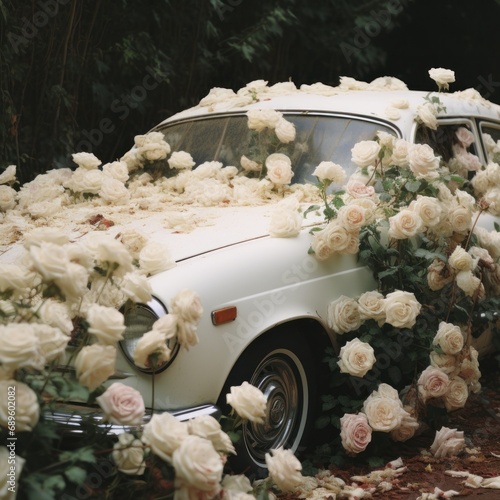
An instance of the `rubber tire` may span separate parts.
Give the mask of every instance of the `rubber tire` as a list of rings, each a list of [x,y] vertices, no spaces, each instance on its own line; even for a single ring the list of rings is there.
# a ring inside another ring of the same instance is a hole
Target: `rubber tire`
[[[232,386],[238,386],[246,381],[259,388],[268,398],[268,408],[264,424],[257,424],[250,422],[243,424],[243,436],[236,445],[237,456],[230,456],[230,465],[235,473],[244,473],[251,477],[262,478],[268,475],[265,459],[265,454],[280,447],[291,450],[296,454],[305,447],[308,433],[313,424],[317,402],[317,376],[316,367],[309,347],[299,334],[288,331],[278,334],[269,334],[255,341],[240,357],[230,374],[219,399],[219,404],[226,415],[231,409],[226,402],[226,396]]]

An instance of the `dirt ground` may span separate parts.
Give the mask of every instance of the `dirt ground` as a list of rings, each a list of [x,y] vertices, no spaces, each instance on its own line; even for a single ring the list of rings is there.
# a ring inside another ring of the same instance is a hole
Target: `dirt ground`
[[[465,408],[452,413],[447,427],[464,431],[466,447],[458,456],[442,459],[437,459],[427,453],[434,439],[435,431],[428,431],[404,443],[395,443],[394,458],[401,457],[406,470],[397,477],[390,480],[391,489],[384,491],[379,488],[372,492],[370,498],[393,500],[415,500],[424,493],[433,493],[437,487],[444,491],[453,490],[460,493],[452,498],[467,499],[500,500],[500,489],[482,488],[473,488],[465,485],[466,478],[449,476],[445,471],[464,471],[486,478],[500,476],[500,371],[497,360],[489,360],[485,367],[481,366],[483,376],[481,380],[482,386],[480,393],[470,396]],[[331,473],[336,477],[343,479],[347,484],[351,484],[353,476],[367,475],[372,469],[346,465],[343,469],[332,468]],[[300,496],[281,495],[279,500],[291,500]],[[374,488],[374,484],[358,483],[362,489]],[[351,496],[347,493],[336,497],[356,499],[363,496]]]

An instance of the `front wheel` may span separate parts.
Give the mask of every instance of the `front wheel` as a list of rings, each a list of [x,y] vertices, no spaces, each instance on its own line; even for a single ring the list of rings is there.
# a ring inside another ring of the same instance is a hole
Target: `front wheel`
[[[267,399],[266,415],[262,424],[245,422],[242,427],[242,438],[236,445],[237,456],[232,459],[233,468],[247,473],[252,472],[259,477],[268,474],[264,456],[271,450],[282,447],[296,452],[304,445],[305,437],[314,417],[313,412],[316,401],[316,370],[309,347],[300,337],[287,333],[260,339],[242,354],[231,373],[220,397],[220,403],[228,411],[225,399],[230,387],[240,385],[245,381],[260,389]]]

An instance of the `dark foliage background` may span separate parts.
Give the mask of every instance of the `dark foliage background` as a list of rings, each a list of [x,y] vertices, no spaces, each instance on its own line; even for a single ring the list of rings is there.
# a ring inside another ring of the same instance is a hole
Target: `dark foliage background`
[[[266,0],[0,0],[0,170],[10,164],[17,164],[20,182],[29,181],[37,174],[55,167],[71,166],[71,152],[92,151],[105,163],[120,157],[132,144],[134,135],[145,132],[158,122],[181,109],[194,104],[213,87],[239,88],[254,79],[266,79],[270,84],[290,79],[297,85],[319,81],[336,86],[342,74],[367,81],[379,76],[389,75],[399,77],[414,89],[435,88],[426,71],[432,67],[443,67],[455,70],[457,81],[450,89],[476,88],[485,97],[500,103],[500,61],[495,55],[500,14],[500,0],[465,1],[461,0]]]

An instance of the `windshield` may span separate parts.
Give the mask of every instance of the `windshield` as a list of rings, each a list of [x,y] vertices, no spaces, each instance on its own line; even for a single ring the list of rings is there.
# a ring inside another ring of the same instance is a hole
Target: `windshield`
[[[294,173],[291,183],[317,182],[312,173],[321,161],[331,161],[341,165],[349,176],[358,168],[351,160],[351,150],[357,142],[374,139],[378,130],[396,135],[395,131],[382,123],[348,116],[285,114],[286,119],[295,125],[296,137],[294,141],[282,144],[269,129],[259,132],[248,129],[248,118],[244,115],[233,115],[217,116],[175,123],[159,128],[173,151],[185,151],[191,154],[196,165],[209,161],[219,161],[225,166],[235,166],[241,169],[241,158],[245,155],[250,161],[263,162],[268,155],[274,153],[285,153],[291,160]]]

